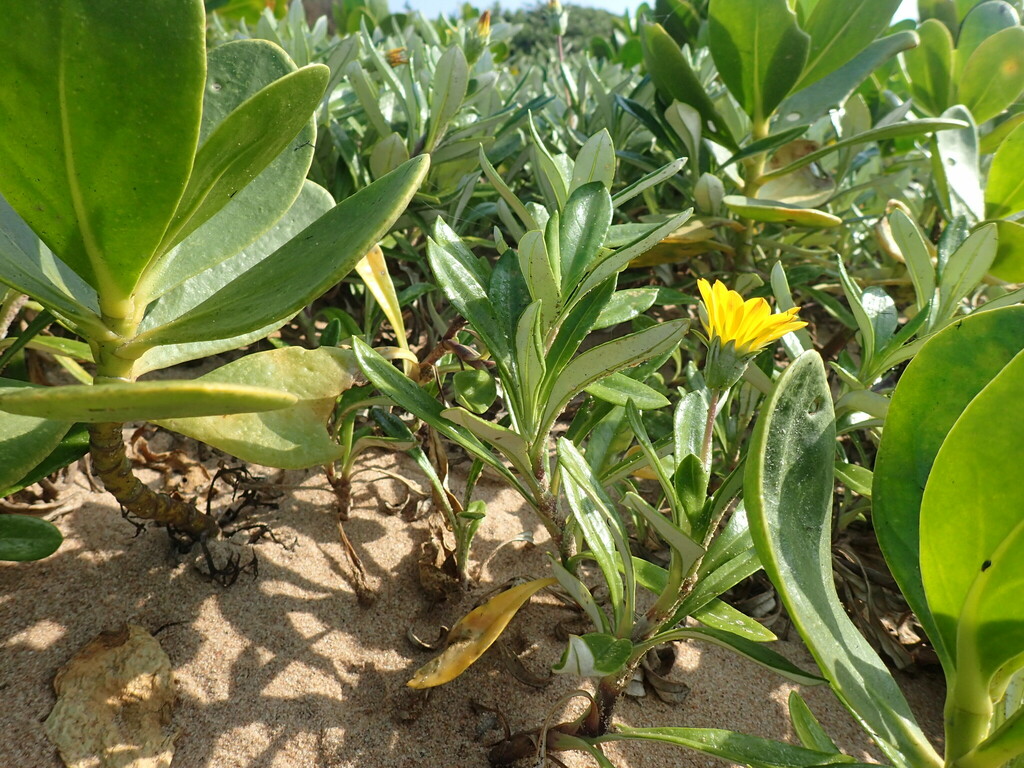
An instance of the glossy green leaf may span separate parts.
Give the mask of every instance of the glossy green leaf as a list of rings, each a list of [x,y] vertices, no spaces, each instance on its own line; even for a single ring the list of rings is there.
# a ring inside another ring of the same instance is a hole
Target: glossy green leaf
[[[645,328],[640,331],[596,346],[573,359],[560,371],[553,371],[551,375],[555,377],[547,387],[546,407],[539,424],[544,428],[551,424],[573,396],[597,381],[616,371],[632,367],[675,348],[689,328],[689,320],[675,320]]]
[[[306,181],[297,199],[285,214],[255,242],[230,258],[185,280],[171,289],[150,305],[140,327],[141,334],[185,316],[194,308],[212,296],[237,277],[268,257],[315,222],[334,207],[334,200],[327,191],[312,182]],[[147,349],[135,363],[134,372],[138,375],[182,362],[216,354],[243,346],[265,337],[281,325],[279,320],[238,336],[206,341],[187,341],[176,344],[158,346]],[[185,243],[202,234],[208,226],[221,218],[222,212],[193,234]]]
[[[821,359],[814,351],[802,354],[783,373],[763,407],[752,436],[744,477],[744,495],[752,534],[758,553],[792,620],[838,697],[870,734],[888,759],[917,767],[942,765],[940,760],[917,725],[901,691],[877,655],[850,620],[835,591],[831,560],[831,527],[835,426],[831,394]]]
[[[1000,221],[995,223],[998,244],[995,258],[990,268],[990,273],[998,279],[1016,283],[1024,282],[1024,225],[1011,221]]]
[[[952,78],[953,64],[953,38],[948,28],[941,22],[935,19],[927,19],[916,29],[920,39],[919,46],[902,54],[904,65],[909,81],[911,95],[915,106],[927,115],[938,116],[953,103],[954,83]]]
[[[1024,90],[1024,27],[1016,26],[1001,31],[985,39],[968,59],[958,80],[958,98],[971,112],[977,124],[984,123],[1000,114],[1014,103]]]
[[[756,199],[739,195],[728,195],[723,198],[723,203],[732,211],[742,217],[758,221],[781,223],[810,228],[829,228],[842,225],[842,219],[825,211],[811,208],[804,208],[777,201]]]
[[[122,5],[81,0],[51,0],[47,2],[21,3],[6,9],[0,33],[0,71],[4,71],[4,87],[0,93],[0,192],[47,244],[72,269],[111,302],[127,298],[159,244],[190,176],[199,131],[205,64],[203,4],[194,1],[156,0],[126,10]]]
[[[851,759],[844,755],[817,751],[795,746],[781,742],[719,729],[670,727],[650,728],[635,728],[619,724],[613,733],[602,736],[595,740],[600,743],[630,740],[651,741],[691,749],[729,761],[754,768],[817,768],[828,765],[851,763]]]
[[[638,409],[647,410],[667,407],[670,403],[666,397],[651,387],[626,375],[619,373],[614,373],[599,381],[585,388],[588,393],[600,399],[618,406],[625,406],[627,402],[633,401]]]
[[[459,403],[474,413],[483,413],[489,409],[497,397],[497,389],[494,378],[485,370],[466,369],[455,373],[452,380],[455,396]]]
[[[958,645],[958,617],[966,607],[975,614],[964,617],[973,642],[989,621],[1005,620],[1003,627],[988,627],[1004,637],[986,641],[998,647],[1021,634],[1011,628],[1024,620],[1019,601],[1011,601],[1000,610],[987,590],[999,590],[1024,580],[1021,560],[1003,545],[1022,521],[1021,510],[1024,503],[1024,487],[1016,481],[1020,464],[1014,460],[1024,422],[1024,411],[1019,404],[1024,378],[1024,354],[1017,353],[965,407],[939,447],[920,504],[920,539],[921,575],[927,600],[943,644],[958,660],[965,655]],[[979,664],[998,666],[1008,659],[980,659]],[[968,593],[972,591],[972,605],[964,606]],[[987,680],[981,679],[977,684],[987,689]],[[982,579],[974,592],[971,587],[977,579]],[[997,310],[991,315],[999,315],[1006,310]]]
[[[249,386],[279,390],[293,397],[293,405],[262,413],[241,413],[203,417],[160,419],[160,425],[213,446],[247,462],[287,469],[296,469],[325,464],[344,457],[346,450],[329,436],[326,427],[338,396],[349,387],[358,368],[351,351],[325,347],[309,350],[298,347],[286,347],[249,355],[221,367],[197,379],[201,383]]]
[[[1011,307],[969,316],[949,326],[923,346],[902,376],[893,397],[875,464],[872,517],[879,544],[893,574],[947,669],[952,668],[953,650],[939,634],[926,601],[919,567],[921,499],[935,458],[953,424],[976,395],[1024,348],[1024,307]]]
[[[642,28],[641,40],[643,47],[645,65],[658,91],[665,95],[667,101],[675,100],[693,107],[700,113],[703,123],[702,128],[731,149],[739,149],[735,141],[729,134],[727,124],[718,112],[713,102],[704,89],[689,63],[680,50],[680,46],[665,30],[660,24],[645,23]]]
[[[459,112],[465,99],[470,75],[469,67],[462,49],[459,45],[452,45],[446,49],[437,62],[431,82],[430,95],[431,93],[430,115],[425,146],[430,151],[435,147],[438,140],[443,134],[452,118]]]
[[[237,277],[182,317],[139,336],[138,344],[144,346],[212,340],[241,335],[274,323],[283,323],[311,301],[339,281],[387,231],[404,209],[419,186],[429,166],[429,157],[420,156],[348,198],[262,261]]]
[[[250,245],[287,212],[300,193],[312,158],[316,133],[314,122],[311,115],[285,150],[211,218],[171,250],[161,256],[146,270],[146,293],[155,299],[185,280],[217,265]],[[265,87],[295,71],[295,65],[279,47],[263,40],[240,40],[218,46],[209,52],[199,141],[204,142],[234,110]]]
[[[797,26],[795,15],[785,0],[711,0],[708,11],[710,50],[723,81],[748,115],[757,123],[765,121],[799,81],[808,57],[811,38]]]
[[[791,691],[788,701],[789,715],[795,732],[802,745],[807,748],[826,752],[839,750],[834,743],[818,722],[803,699],[797,691]]]
[[[942,117],[963,120],[965,127],[939,132],[934,139],[935,151],[932,158],[933,177],[938,196],[949,218],[964,216],[972,221],[981,219],[984,214],[984,196],[979,168],[978,131],[970,113],[961,105],[956,105],[943,112]]]
[[[937,312],[939,318],[945,318],[954,315],[960,302],[980,284],[990,269],[996,256],[997,248],[996,226],[990,223],[974,231],[949,257],[942,270],[939,285],[939,306]]]
[[[599,182],[591,182],[575,190],[566,202],[562,212],[559,238],[560,272],[563,285],[575,287],[592,266],[604,241],[611,223],[612,207],[610,195],[606,186]]]
[[[79,423],[72,426],[52,451],[14,483],[6,486],[0,486],[0,497],[4,497],[17,492],[36,483],[63,468],[77,461],[89,452],[89,435],[87,425]],[[7,415],[3,414],[0,419]]]
[[[40,518],[16,514],[0,514],[0,561],[34,561],[47,557],[57,550],[63,541],[62,534],[53,524]]]
[[[11,413],[70,422],[123,422],[137,420],[153,420],[196,415],[215,415],[279,409],[292,405],[296,400],[293,396],[275,389],[228,384],[204,383],[198,380],[121,382],[98,385],[74,385],[36,389],[0,392],[0,409]]]
[[[801,26],[811,39],[806,65],[796,88],[803,88],[833,72],[862,53],[888,25],[901,0],[817,0],[809,17]]]
[[[595,330],[609,327],[629,321],[641,314],[651,307],[657,299],[659,288],[634,288],[615,292],[609,301],[602,309],[594,328]]]
[[[702,573],[696,586],[677,610],[673,623],[683,622],[686,617],[699,610],[730,589],[760,570],[762,566],[757,554],[752,546],[730,558],[713,570]]]
[[[325,65],[314,64],[290,73],[258,91],[225,117],[202,142],[196,154],[191,176],[174,216],[161,244],[161,249],[168,249],[182,240],[211,218],[288,147],[307,122],[322,97],[331,72]]]
[[[50,454],[59,444],[72,425],[69,420],[58,421],[44,418],[0,412],[0,491],[7,489],[19,481]],[[0,379],[0,399],[6,394],[32,390],[39,388],[27,383],[10,379]]]
[[[1016,26],[1020,23],[1019,15],[1014,7],[1003,0],[988,0],[980,2],[968,13],[960,27],[956,42],[955,63],[955,72],[958,83],[964,66],[974,52],[985,39],[1004,29]]]
[[[931,303],[935,296],[936,280],[935,268],[932,263],[932,258],[923,234],[917,224],[900,209],[895,209],[888,219],[894,239],[904,258],[915,292],[915,307],[921,312]]]
[[[570,635],[567,645],[558,664],[551,668],[553,673],[560,674],[570,674],[581,677],[603,677],[621,671],[634,649],[630,640],[603,633],[589,633],[581,636]]]
[[[784,100],[778,109],[781,126],[809,124],[832,109],[842,106],[858,87],[874,72],[892,57],[917,45],[919,40],[915,32],[904,30],[883,37],[871,43],[848,62],[829,74],[807,86],[802,86]]]
[[[774,633],[755,619],[743,613],[722,600],[715,598],[702,607],[690,613],[691,617],[707,627],[740,636],[756,642],[770,642],[778,639]]]
[[[1024,123],[1012,131],[1002,142],[992,159],[985,191],[985,216],[990,219],[1005,218],[1024,210],[1024,175],[1021,171],[1024,166]]]

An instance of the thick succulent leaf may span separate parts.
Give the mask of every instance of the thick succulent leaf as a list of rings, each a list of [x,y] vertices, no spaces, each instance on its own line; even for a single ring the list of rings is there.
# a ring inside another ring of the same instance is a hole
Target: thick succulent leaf
[[[691,749],[729,761],[754,768],[816,768],[836,764],[851,764],[853,760],[845,755],[807,749],[780,742],[719,729],[670,727],[654,728],[635,728],[617,724],[615,732],[598,738],[599,742],[634,740],[649,741]]]
[[[20,480],[51,453],[58,445],[72,425],[70,421],[58,421],[44,418],[0,412],[0,487],[1,495],[6,495],[6,490]],[[37,388],[27,383],[9,379],[0,379],[0,395]]]
[[[37,300],[45,307],[83,331],[83,335],[102,333],[97,296],[95,290],[54,255],[4,199],[0,196],[0,281]]]
[[[957,82],[959,101],[971,111],[976,123],[981,124],[997,116],[1013,104],[1024,90],[1024,27],[1016,26],[1002,30],[983,41],[967,61]]]
[[[817,81],[841,67],[862,53],[888,25],[893,15],[900,4],[900,0],[817,0],[809,17],[801,27],[811,38],[807,61],[797,87],[803,88]]]
[[[638,409],[645,410],[663,408],[670,404],[668,399],[659,392],[651,387],[624,374],[614,373],[587,387],[586,391],[595,397],[618,406],[624,406],[631,400]]]
[[[563,285],[575,287],[594,264],[611,224],[612,206],[608,188],[601,182],[591,182],[576,189],[569,197],[562,212],[559,244],[560,272]]]
[[[314,120],[311,115],[286,148],[258,175],[232,197],[229,203],[151,266],[152,273],[147,275],[148,295],[155,298],[162,295],[185,280],[230,258],[251,244],[289,210],[301,190],[312,158],[316,133]],[[209,52],[200,136],[201,143],[238,107],[265,87],[296,70],[295,66],[282,49],[264,40],[239,40],[218,46]]]
[[[872,517],[877,539],[888,564],[911,608],[917,615],[946,668],[952,668],[953,650],[938,631],[926,600],[920,570],[920,513],[923,494],[936,456],[949,431],[971,401],[1024,347],[1024,307],[1010,307],[965,317],[927,341],[901,377],[888,411],[886,425],[875,462]]]
[[[1024,210],[1024,175],[1021,171],[1024,166],[1024,123],[1013,130],[1001,143],[992,160],[985,190],[985,216],[991,219],[1007,217]]]
[[[11,514],[0,515],[0,561],[33,561],[47,557],[58,549],[63,540],[60,531],[51,523],[45,520],[27,515]]]
[[[957,36],[955,58],[955,72],[958,83],[964,66],[974,52],[983,41],[1001,30],[1019,25],[1020,19],[1015,8],[1003,0],[988,0],[977,4],[965,17]]]
[[[709,42],[712,55],[724,82],[746,113],[757,123],[765,122],[800,79],[807,59],[811,38],[798,27],[795,15],[785,0],[711,0],[709,7]]]
[[[602,128],[599,132],[593,135],[580,149],[574,162],[572,179],[569,190],[570,196],[578,189],[584,185],[593,182],[600,182],[610,191],[614,180],[615,166],[615,150],[609,133],[606,128]]]
[[[950,220],[963,215],[972,221],[981,219],[984,214],[984,196],[979,168],[979,141],[977,128],[969,111],[961,105],[955,105],[942,114],[943,118],[959,119],[965,123],[963,128],[939,132],[935,138],[935,152],[932,159],[934,182],[940,199]]]
[[[0,497],[4,497],[17,492],[36,483],[63,468],[77,461],[89,452],[89,436],[87,424],[78,423],[73,425],[55,447],[40,461],[12,484],[0,487]],[[1,419],[8,414],[0,414]]]
[[[430,93],[431,97],[429,126],[425,145],[429,152],[433,149],[449,123],[461,108],[466,95],[470,77],[469,67],[461,47],[453,44],[443,53],[437,63],[431,83]]]
[[[1019,462],[1015,460],[1024,422],[1024,409],[1018,406],[1024,380],[1024,353],[1017,353],[965,407],[942,442],[930,471],[920,506],[920,568],[927,601],[944,646],[958,659],[964,655],[957,650],[958,618],[977,578],[981,581],[973,590],[972,616],[964,616],[971,625],[965,630],[975,636],[984,629],[1003,635],[1003,640],[989,640],[990,649],[1021,636],[1012,626],[1024,626],[1021,602],[1011,601],[1001,609],[992,605],[993,594],[987,592],[1024,580],[1024,563],[1003,545],[1021,522],[1024,505],[1024,486],[1015,481],[1019,473]],[[983,659],[982,663],[999,665],[1008,659]],[[990,315],[1001,315],[1004,310],[997,310]],[[987,680],[978,681],[987,688]]]
[[[928,19],[919,25],[917,31],[920,41],[918,46],[902,54],[905,70],[909,80],[910,90],[915,107],[927,114],[938,117],[953,103],[954,83],[952,78],[953,58],[953,38],[947,26],[936,19]]]
[[[99,385],[80,385],[12,390],[0,390],[0,409],[10,413],[69,422],[122,422],[138,420],[154,420],[190,415],[213,415],[279,409],[294,404],[295,397],[275,389],[227,384],[207,384],[194,380],[184,381],[155,381],[114,383]]]
[[[140,327],[142,333],[187,316],[189,312],[241,275],[270,256],[333,208],[334,200],[325,189],[307,180],[298,198],[284,216],[256,241],[231,258],[187,279],[170,290],[150,305]],[[284,322],[278,321],[239,336],[207,341],[194,341],[148,348],[134,365],[134,372],[138,375],[186,361],[208,356],[243,346],[265,337]]]
[[[723,203],[732,211],[742,217],[758,221],[781,223],[810,228],[829,228],[842,225],[842,219],[825,211],[791,205],[779,201],[763,200],[737,195],[728,195],[723,198]]]
[[[942,763],[917,725],[901,691],[878,656],[850,620],[836,594],[831,561],[831,521],[835,427],[832,399],[821,358],[812,351],[799,356],[784,372],[764,406],[753,433],[745,471],[744,494],[751,532],[766,572],[776,586],[793,622],[839,698],[869,733],[887,758],[902,765],[937,766]]]
[[[605,633],[589,633],[581,636],[570,635],[567,645],[558,664],[553,667],[552,671],[557,674],[570,674],[580,677],[603,677],[621,671],[634,649],[630,640]]]
[[[743,613],[722,600],[715,598],[699,609],[690,613],[691,617],[707,627],[740,636],[756,642],[770,642],[778,639],[776,635],[757,620]]]
[[[314,64],[290,73],[261,89],[228,114],[203,141],[196,154],[192,173],[177,210],[161,245],[163,251],[180,242],[224,207],[291,144],[302,128],[308,125],[310,117],[323,95],[330,73],[325,65]]]
[[[189,178],[198,137],[205,66],[205,20],[202,3],[161,0],[137,4],[129,10],[119,3],[98,3],[87,0],[51,0],[47,2],[18,3],[5,9],[0,32],[0,69],[4,74],[4,87],[0,92],[0,192],[41,238],[73,270],[111,302],[128,297],[161,240]]]
[[[208,444],[248,462],[279,468],[296,469],[325,464],[344,457],[345,449],[332,439],[325,428],[334,408],[337,397],[351,386],[354,373],[359,370],[354,356],[350,351],[326,347],[310,350],[297,347],[287,347],[246,356],[200,377],[197,381],[204,383],[237,384],[279,390],[295,397],[296,401],[288,407],[263,413],[250,413],[158,420],[160,425]]]
[[[422,155],[349,197],[270,255],[237,277],[182,317],[140,335],[137,342],[144,348],[155,345],[206,341],[242,335],[275,323],[282,323],[340,280],[386,232],[403,211],[424,177],[429,166],[429,158]]]
[[[998,279],[1016,283],[1024,282],[1024,226],[1014,221],[997,221],[996,226],[998,246],[995,258],[990,268],[990,273]]]
[[[542,578],[522,584],[500,593],[472,611],[458,621],[448,634],[448,646],[440,655],[417,670],[407,685],[413,688],[428,688],[446,683],[458,676],[481,656],[500,635],[516,613],[536,592],[557,582],[556,578]]]

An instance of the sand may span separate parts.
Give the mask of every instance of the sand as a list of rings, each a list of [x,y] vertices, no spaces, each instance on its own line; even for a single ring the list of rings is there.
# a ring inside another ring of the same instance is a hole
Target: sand
[[[498,710],[513,730],[528,729],[566,713],[563,699],[581,684],[577,678],[557,677],[543,689],[529,686],[512,677],[494,647],[461,677],[424,697],[404,687],[412,672],[432,656],[406,638],[410,625],[422,637],[433,636],[510,578],[548,576],[542,549],[519,543],[503,547],[487,563],[476,586],[460,598],[432,604],[417,583],[417,558],[428,533],[427,520],[408,521],[384,508],[405,498],[404,486],[377,470],[400,472],[422,483],[413,465],[402,456],[374,452],[361,462],[346,531],[364,564],[377,601],[363,608],[345,577],[348,565],[337,535],[333,497],[320,471],[284,473],[277,509],[257,509],[249,519],[270,524],[280,544],[265,538],[253,548],[259,559],[258,578],[247,572],[227,590],[206,580],[194,569],[194,557],[175,555],[163,530],[151,529],[137,535],[105,494],[91,492],[80,474],[57,523],[66,539],[58,553],[38,563],[0,564],[0,633],[4,658],[0,670],[0,767],[46,768],[62,764],[42,725],[56,701],[51,681],[59,668],[99,633],[132,622],[149,629],[170,657],[179,692],[173,722],[178,731],[173,765],[182,768],[424,768],[428,766],[487,766],[486,749],[502,735]],[[719,648],[680,642],[672,678],[689,684],[690,694],[681,704],[666,704],[652,696],[620,703],[616,719],[634,726],[665,725],[730,728],[765,737],[791,739],[785,704],[793,685]],[[533,675],[543,676],[561,652],[554,626],[577,618],[551,597],[541,596],[520,613],[509,629],[510,645],[524,651],[523,662]],[[513,492],[486,481],[478,488],[489,509],[472,551],[477,564],[524,530],[545,538]],[[879,759],[826,686],[800,690],[839,746],[859,757]],[[714,758],[664,746],[632,745],[607,749],[612,761],[623,768],[656,768],[725,765]],[[934,673],[898,676],[925,730],[932,735],[941,733],[942,682]],[[777,650],[808,669],[814,668],[806,651],[793,640],[776,643]],[[559,756],[569,766],[593,765],[587,757],[565,753]]]

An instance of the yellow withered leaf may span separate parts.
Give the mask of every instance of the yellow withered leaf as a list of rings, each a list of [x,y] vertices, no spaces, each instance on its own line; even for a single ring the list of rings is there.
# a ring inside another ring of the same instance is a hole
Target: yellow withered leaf
[[[543,578],[531,581],[502,592],[476,608],[459,620],[449,633],[447,646],[442,653],[418,669],[407,685],[419,689],[433,687],[450,681],[462,673],[484,653],[500,635],[517,611],[538,591],[557,582],[556,578]]]

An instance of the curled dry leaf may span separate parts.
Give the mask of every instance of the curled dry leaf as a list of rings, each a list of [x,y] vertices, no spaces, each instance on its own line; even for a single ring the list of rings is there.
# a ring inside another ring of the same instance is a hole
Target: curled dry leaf
[[[103,632],[79,651],[57,674],[54,681],[58,700],[46,721],[47,732],[68,768],[168,768],[173,758],[175,731],[171,726],[175,690],[170,660],[157,641],[142,627],[130,623],[117,630]]]
[[[549,577],[531,581],[502,592],[476,608],[457,622],[448,635],[448,646],[444,652],[417,670],[407,685],[413,688],[428,688],[448,682],[458,676],[481,656],[499,636],[519,609],[534,594],[542,588],[555,584],[558,580]]]

